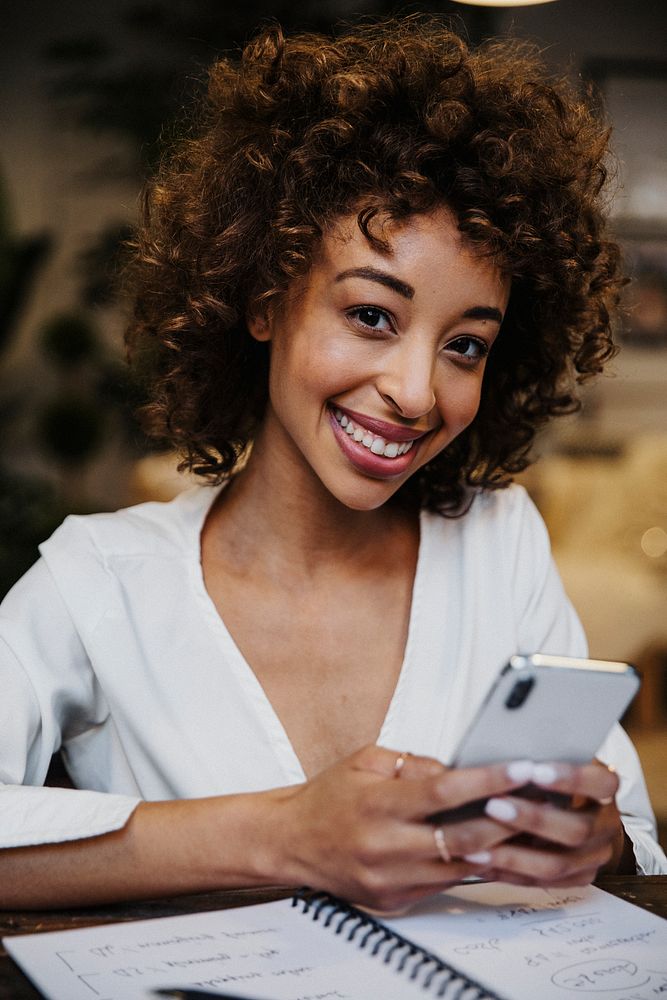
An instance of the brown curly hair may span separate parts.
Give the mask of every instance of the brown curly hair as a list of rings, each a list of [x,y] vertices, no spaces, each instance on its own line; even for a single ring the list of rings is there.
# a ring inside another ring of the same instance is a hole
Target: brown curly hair
[[[145,191],[143,221],[134,244],[135,317],[128,333],[129,354],[148,381],[151,401],[142,412],[148,432],[182,450],[184,466],[215,482],[230,475],[261,420],[267,399],[268,345],[252,340],[245,325],[248,312],[284,294],[291,280],[306,273],[325,228],[339,215],[356,211],[360,228],[375,246],[372,222],[380,212],[398,220],[445,203],[454,211],[462,236],[513,277],[507,316],[487,363],[479,412],[471,425],[404,487],[426,507],[443,512],[457,508],[470,487],[498,488],[525,467],[536,430],[551,416],[576,409],[575,384],[598,372],[613,352],[609,318],[621,285],[618,247],[604,236],[602,193],[609,132],[568,82],[550,78],[533,46],[515,41],[490,41],[473,50],[435,18],[419,16],[354,26],[333,39],[311,33],[285,37],[278,26],[263,29],[245,48],[240,60],[222,59],[212,66],[202,114],[189,138],[173,151]]]

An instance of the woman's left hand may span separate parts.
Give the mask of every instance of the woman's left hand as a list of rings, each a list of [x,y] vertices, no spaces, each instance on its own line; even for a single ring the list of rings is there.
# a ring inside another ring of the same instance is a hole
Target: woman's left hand
[[[589,764],[578,766],[560,763],[536,764],[532,783],[545,791],[562,793],[573,798],[568,807],[511,795],[490,799],[486,806],[486,813],[518,834],[529,835],[518,842],[506,841],[491,849],[489,862],[483,874],[490,878],[515,884],[560,887],[589,884],[601,870],[615,871],[624,850],[624,832],[614,798],[618,785],[617,775],[597,760]]]

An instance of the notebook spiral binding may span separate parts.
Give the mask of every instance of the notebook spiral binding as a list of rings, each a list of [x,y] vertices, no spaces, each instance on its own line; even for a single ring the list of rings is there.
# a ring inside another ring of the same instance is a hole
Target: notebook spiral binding
[[[357,943],[360,948],[368,951],[371,956],[376,957],[433,995],[448,1000],[505,1000],[498,995],[460,972],[437,956],[418,946],[385,926],[371,915],[328,893],[302,889],[292,897],[292,907],[298,907],[338,935],[344,935],[347,941]]]

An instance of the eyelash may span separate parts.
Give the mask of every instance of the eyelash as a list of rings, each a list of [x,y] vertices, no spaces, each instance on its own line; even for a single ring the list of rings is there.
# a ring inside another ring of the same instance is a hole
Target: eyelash
[[[488,345],[482,340],[470,335],[462,335],[446,345],[449,350],[457,345],[466,344],[466,350],[462,351],[455,351],[462,360],[472,365],[480,362],[485,359],[489,351]],[[348,316],[355,320],[366,330],[381,333],[388,332],[364,321],[361,317],[363,313],[376,315],[379,319],[384,318],[393,327],[392,317],[383,308],[372,306],[359,306],[348,311]],[[476,356],[471,357],[465,352],[470,345],[474,345],[478,352]]]

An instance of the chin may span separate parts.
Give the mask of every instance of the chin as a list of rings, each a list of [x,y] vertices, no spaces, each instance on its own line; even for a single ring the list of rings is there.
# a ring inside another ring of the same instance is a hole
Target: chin
[[[402,486],[404,481],[393,483],[389,486],[386,481],[382,482],[369,479],[368,484],[361,485],[355,489],[343,490],[339,489],[329,490],[332,494],[342,505],[351,510],[368,512],[379,509],[391,500]]]

